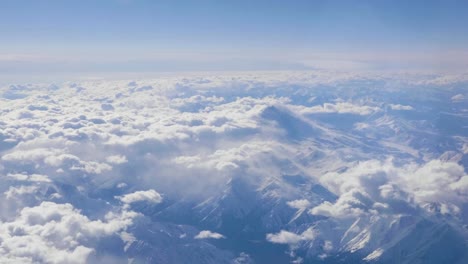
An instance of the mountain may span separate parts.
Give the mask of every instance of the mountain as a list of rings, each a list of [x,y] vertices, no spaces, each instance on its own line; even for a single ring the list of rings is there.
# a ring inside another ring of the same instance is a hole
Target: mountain
[[[464,263],[468,261],[468,183],[467,167],[468,142],[466,100],[466,79],[462,76],[448,84],[439,84],[426,75],[405,76],[353,75],[332,72],[288,73],[245,75],[169,77],[152,80],[122,81],[95,81],[59,84],[52,90],[38,84],[21,86],[21,96],[10,96],[15,87],[2,87],[0,127],[0,192],[2,196],[0,224],[0,262],[24,263]]]

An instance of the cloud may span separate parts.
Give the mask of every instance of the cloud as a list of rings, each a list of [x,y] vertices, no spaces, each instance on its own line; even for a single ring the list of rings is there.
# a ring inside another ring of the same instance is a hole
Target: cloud
[[[417,207],[425,208],[428,203],[440,204],[444,208],[454,208],[453,213],[460,211],[460,207],[468,201],[468,197],[464,194],[468,191],[467,181],[468,177],[461,165],[454,162],[446,162],[439,160],[432,160],[424,164],[419,165],[414,163],[398,167],[390,160],[383,161],[371,160],[370,161],[360,162],[343,172],[333,172],[323,175],[320,180],[322,184],[339,196],[336,202],[324,202],[310,210],[310,214],[341,218],[350,218],[365,214],[397,213]]]
[[[411,177],[409,173],[404,176],[402,174],[402,184],[407,184],[407,188],[414,193],[416,200],[420,202],[446,202],[458,205],[468,202],[468,198],[466,194],[468,190],[467,182],[468,176],[461,165],[454,162],[446,162],[439,160],[433,160],[415,169]]]
[[[106,160],[108,163],[115,164],[122,164],[128,162],[127,158],[125,156],[121,155],[114,155],[107,157]]]
[[[462,94],[459,94],[452,96],[451,99],[453,102],[461,102],[465,100],[465,96]]]
[[[323,105],[319,105],[306,108],[302,108],[301,112],[303,114],[330,113],[345,114],[368,115],[380,111],[381,109],[377,107],[365,105],[358,105],[348,102],[338,102],[334,104],[330,103],[324,103]]]
[[[294,233],[283,230],[282,229],[279,233],[273,234],[267,234],[267,237],[266,237],[269,242],[280,244],[296,244],[303,240],[301,236]]]
[[[133,193],[127,194],[120,197],[116,197],[119,199],[124,203],[129,204],[136,202],[145,201],[147,201],[151,203],[158,203],[162,202],[162,197],[159,193],[154,190],[149,190],[145,191],[137,191]]]
[[[17,218],[12,221],[0,223],[0,262],[14,262],[19,261],[23,262],[58,263],[85,263],[87,259],[94,251],[92,247],[93,241],[105,236],[110,236],[124,230],[133,223],[133,219],[138,215],[133,212],[123,211],[117,214],[111,213],[107,214],[104,221],[100,220],[91,220],[82,214],[70,204],[59,204],[51,202],[42,202],[40,205],[32,207],[26,207],[21,210]]]
[[[285,230],[281,230],[279,233],[273,234],[267,234],[266,238],[268,242],[279,244],[283,244],[294,245],[299,243],[303,241],[309,241],[314,240],[317,234],[317,233],[314,229],[310,228],[299,234],[293,233]]]
[[[18,187],[10,186],[9,188],[4,194],[7,199],[15,198],[16,196],[20,196],[26,194],[31,194],[35,193],[38,189],[38,186],[23,186],[23,185]]]
[[[330,217],[343,218],[353,218],[358,217],[365,212],[371,208],[368,202],[369,198],[365,196],[367,194],[357,191],[350,191],[340,196],[338,200],[334,203],[326,201],[310,210],[310,213],[314,215],[321,215]]]
[[[224,236],[218,233],[207,230],[202,230],[204,231],[201,231],[193,238],[198,239],[220,239],[225,238]]]
[[[19,181],[40,182],[51,182],[51,180],[46,175],[34,174],[30,175],[18,173],[11,173],[7,175],[7,177],[11,177],[9,178]]]
[[[412,106],[397,104],[390,104],[390,108],[393,110],[413,110],[413,107]]]
[[[382,243],[373,236],[405,216],[412,217],[408,222],[423,216],[430,220],[452,218],[451,223],[465,222],[468,182],[463,162],[462,153],[468,148],[458,122],[449,122],[452,134],[448,135],[424,102],[429,101],[457,116],[463,115],[458,108],[444,107],[445,100],[457,92],[444,88],[466,83],[466,75],[452,76],[443,75],[347,73],[324,71],[301,72],[197,74],[119,81],[88,80],[76,83],[12,85],[0,88],[0,189],[3,199],[0,203],[1,220],[19,233],[11,235],[6,229],[1,241],[9,241],[0,253],[6,259],[18,262],[53,261],[52,256],[63,262],[80,261],[100,250],[96,245],[112,236],[132,238],[125,242],[129,251],[119,252],[129,258],[132,248],[131,241],[143,241],[145,236],[133,231],[146,228],[145,223],[135,222],[136,213],[129,211],[133,202],[157,204],[166,201],[162,206],[138,206],[139,213],[148,215],[147,221],[174,238],[178,238],[181,228],[184,234],[214,239],[220,234],[205,230],[196,235],[197,230],[210,229],[225,233],[220,227],[228,212],[240,217],[254,213],[268,241],[293,246],[319,241],[306,252],[308,256],[327,256],[335,251],[363,248],[371,253]],[[65,244],[52,237],[33,236],[33,223],[21,219],[22,215],[33,215],[31,210],[61,210],[45,220],[35,216],[41,224],[34,228],[65,228],[60,236]],[[185,226],[172,223],[159,224],[157,217],[178,218],[184,212],[197,219]],[[419,110],[417,119],[392,111],[382,111],[385,107],[395,110]],[[67,231],[66,220],[76,225],[82,236]],[[36,247],[38,256],[34,256],[32,246],[11,246],[16,241]],[[144,241],[158,253],[158,241]],[[405,97],[399,104],[389,104],[402,96],[403,86]],[[27,230],[24,241],[20,230]],[[361,248],[356,241],[365,241],[369,237]],[[194,241],[208,245],[210,241]],[[406,233],[391,229],[394,234]]]
[[[46,158],[56,154],[60,151],[56,149],[38,148],[37,149],[23,150],[17,150],[13,152],[7,154],[2,157],[2,160],[12,162],[19,162],[23,163],[28,162],[38,162]]]
[[[287,202],[287,205],[293,208],[301,210],[301,209],[303,210],[307,208],[311,205],[309,201],[305,199],[301,199],[299,200],[295,200]]]

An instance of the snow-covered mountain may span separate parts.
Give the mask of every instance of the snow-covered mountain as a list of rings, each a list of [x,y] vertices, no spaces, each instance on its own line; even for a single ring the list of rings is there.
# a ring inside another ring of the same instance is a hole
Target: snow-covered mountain
[[[468,76],[354,74],[323,71],[309,72],[235,73],[162,77],[154,80],[86,81],[77,83],[12,85],[0,88],[0,190],[2,194],[0,226],[0,262],[13,263],[461,263],[468,262]]]

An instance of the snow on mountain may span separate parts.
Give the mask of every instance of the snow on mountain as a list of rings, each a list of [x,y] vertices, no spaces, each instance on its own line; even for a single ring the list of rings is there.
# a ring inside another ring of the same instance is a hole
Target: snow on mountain
[[[0,88],[0,211],[0,262],[49,263],[371,263],[463,263],[468,260],[468,162],[466,147],[468,141],[466,105],[462,103],[468,92],[466,75],[448,77],[418,74],[392,75],[316,71],[312,72],[287,72],[231,73],[161,77],[153,80],[87,81],[77,83],[12,85]]]

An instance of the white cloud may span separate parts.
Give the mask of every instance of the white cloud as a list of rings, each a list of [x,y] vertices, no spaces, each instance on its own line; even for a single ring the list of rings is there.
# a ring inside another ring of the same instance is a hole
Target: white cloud
[[[413,107],[412,106],[397,104],[390,104],[390,108],[393,110],[413,110]]]
[[[38,186],[26,186],[22,185],[18,187],[10,186],[9,188],[4,194],[7,199],[16,198],[14,197],[20,196],[26,194],[31,194],[35,193],[38,189]]]
[[[118,214],[109,213],[106,217],[105,221],[98,220],[92,221],[83,215],[70,204],[58,204],[50,202],[43,202],[39,205],[34,207],[26,207],[21,210],[18,217],[12,221],[0,223],[0,262],[13,262],[20,261],[24,263],[85,263],[90,254],[95,250],[90,247],[90,241],[114,234],[123,230],[133,223],[133,219],[138,215],[136,213],[124,211]]]
[[[281,230],[279,233],[273,234],[267,234],[266,238],[269,242],[279,244],[284,244],[293,245],[297,244],[302,241],[310,241],[315,239],[317,235],[317,233],[314,229],[310,228],[299,234],[293,233],[285,230]]]
[[[301,111],[302,114],[329,113],[347,114],[368,115],[382,110],[378,107],[365,105],[358,105],[348,102],[338,102],[334,104],[330,103],[324,103],[323,105],[319,105],[306,108],[303,108]]]
[[[309,201],[305,199],[301,199],[299,200],[295,200],[287,202],[287,205],[293,208],[301,210],[301,209],[304,210],[307,208],[311,205]]]
[[[49,156],[54,155],[60,151],[60,150],[55,149],[37,148],[38,149],[24,150],[17,150],[13,152],[7,154],[2,157],[2,160],[12,162],[22,162],[20,163],[29,162],[35,162],[40,161]]]
[[[423,122],[397,117],[395,111],[381,112],[386,105],[394,110],[418,109],[422,115],[427,107],[422,102],[419,90],[434,85],[449,85],[467,81],[466,76],[445,76],[364,74],[312,71],[310,72],[240,73],[159,77],[154,80],[114,81],[93,80],[55,85],[32,85],[0,87],[0,189],[6,199],[0,204],[3,224],[13,226],[22,222],[16,212],[32,215],[30,207],[46,211],[51,206],[61,211],[45,221],[40,224],[52,229],[62,227],[69,220],[85,231],[96,225],[99,236],[91,236],[88,231],[72,234],[64,227],[62,242],[48,237],[27,235],[22,241],[21,228],[31,234],[33,225],[28,221],[10,238],[0,235],[2,242],[8,241],[0,255],[17,262],[27,262],[33,255],[23,244],[36,246],[39,262],[53,259],[49,256],[56,255],[59,262],[80,261],[92,254],[94,243],[87,243],[123,231],[133,217],[126,217],[131,204],[140,201],[160,203],[162,198],[157,189],[176,207],[188,202],[190,210],[200,210],[205,223],[219,223],[222,213],[229,209],[241,216],[251,211],[250,202],[239,202],[234,192],[237,188],[255,193],[255,198],[274,201],[277,206],[261,223],[282,231],[266,236],[270,242],[296,245],[320,238],[323,256],[334,250],[341,250],[350,241],[370,226],[388,217],[387,224],[401,215],[419,216],[422,210],[458,219],[466,214],[468,179],[463,166],[454,162],[439,160],[439,148],[461,158],[461,152],[468,152],[464,139],[445,137],[430,116]],[[112,196],[122,202],[121,208],[107,219],[100,219],[99,215],[88,215],[94,202],[113,205]],[[48,199],[73,204],[83,200],[83,213],[73,208],[40,203]],[[389,98],[398,98],[400,87],[407,87],[405,105],[386,103]],[[305,211],[330,218],[317,217],[321,222],[301,222]],[[351,131],[330,127],[342,121],[357,129]],[[215,239],[223,235],[206,230],[196,236]],[[409,156],[401,153],[401,145],[407,145],[419,155]],[[293,216],[280,212],[286,205],[297,210]],[[127,233],[125,243],[140,239],[138,235]],[[309,189],[311,183],[323,186],[328,190]],[[318,116],[317,113],[348,114],[354,115]],[[317,234],[307,228],[309,224],[317,224]],[[371,88],[376,84],[384,83],[374,94]],[[365,95],[356,92],[356,84],[364,89]],[[22,242],[15,247],[6,245],[17,240]],[[358,217],[362,223],[348,227]],[[245,186],[236,186],[236,180],[245,181]],[[452,97],[449,89],[441,100]],[[463,98],[457,94],[452,100]],[[290,136],[303,133],[304,137]],[[364,233],[359,238],[367,238]]]
[[[51,181],[46,175],[34,174],[29,175],[25,174],[17,173],[11,173],[6,176],[10,177],[12,179],[19,181],[41,182],[51,182]]]
[[[108,163],[115,164],[122,164],[128,162],[127,158],[125,156],[121,155],[114,155],[107,157],[106,160]]]
[[[335,203],[325,202],[309,210],[313,214],[341,218],[355,217],[365,213],[372,213],[384,208],[389,208],[393,210],[401,209],[401,203],[407,204],[408,207],[418,206],[423,207],[428,203],[440,203],[443,208],[457,208],[468,202],[468,198],[465,194],[468,190],[468,177],[462,166],[456,163],[433,160],[421,165],[413,163],[398,167],[390,159],[384,162],[373,160],[358,163],[344,172],[331,172],[322,176],[320,180],[324,185],[340,197]],[[398,207],[391,207],[394,203],[399,203]],[[458,210],[450,210],[454,212]]]
[[[462,94],[459,94],[452,96],[451,99],[453,102],[460,102],[465,100],[465,96]]]
[[[332,241],[326,240],[325,242],[324,240],[323,250],[327,252],[329,252],[333,250],[333,245]]]
[[[224,236],[218,233],[207,230],[202,230],[204,231],[201,231],[193,238],[198,239],[220,239],[225,238]]]
[[[113,167],[105,163],[94,162],[92,161],[86,162],[80,161],[79,165],[74,165],[69,168],[71,170],[80,170],[89,173],[96,174],[100,174],[106,171],[110,171]]]
[[[465,202],[468,202],[468,196],[465,195],[468,193],[468,185],[466,184],[468,177],[462,166],[454,162],[445,162],[438,160],[433,160],[417,168],[413,171],[411,171],[402,177],[402,186],[407,185],[411,192],[413,192],[417,201],[422,202],[446,202],[453,203],[460,205]]]
[[[295,244],[299,243],[302,239],[303,238],[299,235],[288,231],[282,230],[278,233],[274,234],[267,234],[267,237],[266,237],[269,242],[280,244]]]
[[[154,190],[149,190],[145,191],[138,191],[118,197],[117,198],[121,200],[123,203],[130,204],[136,202],[143,201],[147,201],[153,203],[158,203],[162,202],[162,197],[159,193]]]
[[[326,201],[310,210],[310,213],[314,215],[321,215],[330,217],[341,218],[354,218],[359,216],[365,212],[370,209],[368,204],[366,200],[370,199],[366,194],[356,190],[347,192],[341,195],[335,203],[333,203]]]

